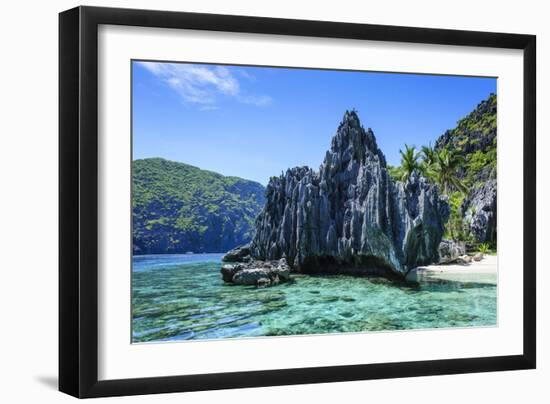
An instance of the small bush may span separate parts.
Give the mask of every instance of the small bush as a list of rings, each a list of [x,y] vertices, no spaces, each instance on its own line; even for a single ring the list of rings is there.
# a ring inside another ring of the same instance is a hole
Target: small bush
[[[488,254],[490,251],[490,245],[487,243],[483,243],[478,246],[478,252],[485,254]]]

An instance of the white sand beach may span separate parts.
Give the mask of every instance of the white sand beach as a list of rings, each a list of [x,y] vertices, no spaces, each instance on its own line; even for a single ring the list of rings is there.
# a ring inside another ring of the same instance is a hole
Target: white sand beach
[[[473,261],[470,263],[457,263],[434,265],[424,266],[412,269],[405,278],[410,281],[418,281],[434,279],[465,281],[473,281],[487,283],[493,283],[496,281],[497,267],[497,255],[485,255],[481,261]]]

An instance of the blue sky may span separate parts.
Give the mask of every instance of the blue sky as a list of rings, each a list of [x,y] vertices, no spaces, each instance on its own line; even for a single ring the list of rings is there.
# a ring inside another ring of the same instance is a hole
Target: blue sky
[[[364,128],[371,127],[389,164],[400,164],[399,150],[405,144],[420,146],[432,142],[447,129],[453,128],[458,120],[467,114],[492,92],[496,93],[496,79],[467,77],[276,68],[173,63],[139,62],[133,61],[133,159],[160,157],[193,165],[201,168],[257,181],[265,185],[270,176],[279,174],[287,168],[303,164],[318,169],[346,109],[356,108]]]

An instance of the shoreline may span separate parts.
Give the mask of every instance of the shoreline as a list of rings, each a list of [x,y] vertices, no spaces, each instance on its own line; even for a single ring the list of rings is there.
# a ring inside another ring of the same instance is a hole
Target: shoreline
[[[473,261],[467,264],[456,263],[446,264],[436,264],[414,268],[409,271],[406,276],[406,280],[416,282],[424,280],[455,280],[458,278],[464,281],[471,281],[491,283],[491,275],[497,275],[497,255],[485,255],[481,261]]]

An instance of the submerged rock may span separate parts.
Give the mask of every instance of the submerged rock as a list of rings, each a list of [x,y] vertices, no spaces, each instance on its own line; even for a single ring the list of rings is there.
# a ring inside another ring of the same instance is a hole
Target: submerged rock
[[[449,208],[445,198],[440,197],[437,188],[415,171],[405,183],[393,181],[387,171],[385,157],[378,147],[372,130],[363,128],[355,111],[346,113],[318,171],[305,167],[295,167],[278,177],[272,177],[266,189],[266,203],[256,222],[256,232],[250,247],[250,255],[257,260],[276,260],[286,256],[291,267],[300,272],[309,273],[350,272],[359,274],[368,273],[402,277],[411,268],[439,261],[439,246],[449,214]]]
[[[246,263],[224,264],[221,269],[222,277],[224,282],[242,285],[251,285],[259,287],[263,287],[275,285],[279,283],[289,281],[291,269],[284,258],[279,259],[281,260],[267,261],[252,260]]]

